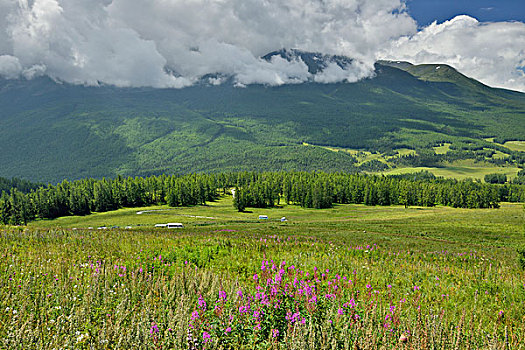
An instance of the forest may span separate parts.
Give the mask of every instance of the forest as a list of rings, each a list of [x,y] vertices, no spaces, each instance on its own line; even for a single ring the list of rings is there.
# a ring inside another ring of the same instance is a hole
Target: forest
[[[84,179],[71,182],[66,180],[57,184],[31,188],[31,183],[24,183],[21,188],[14,187],[7,191],[3,190],[0,199],[0,223],[8,225],[21,225],[37,219],[50,219],[73,215],[87,215],[93,212],[104,212],[126,207],[139,207],[164,204],[174,207],[200,205],[218,199],[221,194],[229,194],[235,189],[233,202],[236,209],[242,211],[248,207],[265,208],[277,206],[281,201],[307,208],[328,208],[336,204],[345,204],[349,203],[386,206],[395,205],[430,207],[440,205],[462,208],[498,208],[501,201],[512,202],[525,202],[525,186],[518,183],[491,184],[468,180],[461,181],[434,177],[431,173],[420,173],[397,176],[360,175],[343,173],[301,172],[234,172],[214,174],[166,175],[144,177],[117,177],[113,179]]]

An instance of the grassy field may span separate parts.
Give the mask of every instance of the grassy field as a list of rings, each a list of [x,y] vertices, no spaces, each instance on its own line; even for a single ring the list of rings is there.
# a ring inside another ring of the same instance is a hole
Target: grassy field
[[[518,151],[525,152],[525,141],[507,141],[503,146],[515,151]]]
[[[449,143],[445,143],[441,146],[433,147],[435,153],[438,154],[447,154],[450,149],[451,144]]]
[[[340,152],[347,153],[353,156],[357,161],[356,165],[361,165],[367,162],[375,160],[386,164],[390,163],[387,161],[397,158],[408,155],[415,155],[418,153],[412,149],[402,148],[398,148],[391,150],[395,155],[385,155],[378,152],[372,152],[364,150],[357,149],[336,147],[320,146],[309,144],[303,141],[303,146],[316,147],[320,148],[334,152]],[[448,148],[450,145],[448,143]]]
[[[244,213],[235,212],[230,195],[208,205],[185,208],[152,207],[33,222],[29,227],[0,228],[0,275],[0,348],[58,348],[229,349],[523,349],[525,334],[525,271],[519,266],[517,250],[525,240],[525,205],[503,203],[500,209],[474,210],[447,208],[368,207],[361,205],[338,205],[331,209],[317,210],[285,205],[271,209],[253,209]],[[155,223],[183,222],[183,229],[152,228]],[[97,230],[99,226],[129,226],[134,228]],[[260,214],[268,215],[269,220],[257,220]]]
[[[266,209],[249,208],[246,212],[240,213],[233,208],[231,196],[223,196],[219,201],[209,203],[205,206],[171,208],[167,206],[160,206],[141,208],[126,208],[115,211],[82,216],[63,217],[53,220],[42,220],[29,223],[28,228],[35,229],[82,229],[117,226],[121,228],[132,226],[133,230],[154,229],[154,225],[160,223],[177,222],[184,223],[185,229],[176,231],[206,231],[211,228],[241,230],[245,232],[264,232],[268,230],[300,231],[304,234],[314,234],[318,231],[324,238],[330,235],[341,236],[342,232],[352,233],[352,237],[367,239],[372,235],[378,240],[387,242],[400,237],[409,237],[413,240],[434,241],[444,240],[455,246],[465,243],[487,244],[490,251],[496,245],[517,246],[525,236],[525,211],[522,204],[503,203],[499,210],[485,209],[477,210],[452,208],[441,206],[432,208],[424,207],[413,207],[405,208],[401,206],[373,207],[358,204],[336,205],[330,209],[318,210],[283,204],[279,207]],[[258,215],[267,215],[269,220],[259,220]],[[165,232],[169,230],[160,228],[156,232]],[[287,222],[281,222],[282,217],[286,218]]]
[[[470,159],[456,161],[449,163],[445,163],[440,167],[396,167],[391,161],[396,158],[403,156],[417,154],[415,150],[401,148],[393,150],[396,155],[387,155],[376,152],[371,152],[363,150],[312,145],[307,143],[303,143],[304,146],[315,147],[337,152],[349,153],[357,160],[356,165],[360,166],[370,161],[378,161],[392,167],[393,168],[379,173],[387,175],[396,175],[417,172],[426,170],[437,176],[441,176],[447,178],[454,178],[460,180],[470,178],[483,180],[485,175],[497,173],[504,174],[510,179],[515,177],[520,168],[513,166],[499,166],[486,162],[482,162]],[[523,151],[525,143],[518,141],[509,141],[504,145],[500,145],[516,151]],[[441,146],[433,147],[434,152],[440,155],[447,154],[450,150],[451,143],[445,143]],[[505,159],[510,157],[509,155],[500,151],[496,151],[492,158],[495,159]],[[493,142],[493,139],[485,139],[486,141]]]
[[[442,167],[417,167],[395,168],[382,173],[386,175],[403,174],[426,170],[437,176],[442,176],[446,178],[454,178],[460,180],[468,178],[477,179],[483,179],[485,175],[495,173],[504,174],[510,179],[514,178],[520,169],[516,167],[499,167],[488,163],[480,162],[476,162],[472,160],[462,160],[447,164]]]

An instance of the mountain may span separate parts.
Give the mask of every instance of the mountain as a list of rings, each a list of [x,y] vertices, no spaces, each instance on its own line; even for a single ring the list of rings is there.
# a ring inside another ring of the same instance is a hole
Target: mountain
[[[307,170],[346,171],[373,170],[384,165],[372,161],[362,164],[355,155],[359,150],[376,151],[399,157],[391,166],[400,161],[416,164],[442,161],[445,156],[434,152],[432,148],[444,144],[450,145],[446,158],[482,157],[496,161],[490,154],[501,152],[510,156],[506,161],[523,162],[525,153],[511,150],[500,145],[507,140],[523,140],[525,136],[525,94],[486,86],[445,65],[412,65],[406,62],[377,62],[375,77],[354,83],[320,84],[312,82],[274,87],[258,85],[239,88],[230,83],[214,86],[203,83],[183,89],[123,88],[109,86],[89,87],[56,82],[45,77],[28,80],[0,80],[0,176],[53,182],[90,176],[143,175],[200,171],[267,170]],[[283,50],[266,55],[265,60],[277,55],[288,60],[301,58],[312,72],[319,72],[331,62],[343,67],[353,62],[350,58]],[[408,149],[413,150],[410,156],[402,157]]]
[[[273,57],[278,56],[288,61],[300,60],[304,62],[308,68],[308,72],[312,74],[316,74],[327,68],[329,64],[334,63],[338,65],[339,67],[344,69],[348,66],[352,64],[353,60],[348,57],[337,55],[330,55],[312,52],[307,52],[295,49],[283,49],[281,50],[272,52],[262,57],[264,60],[270,61]]]

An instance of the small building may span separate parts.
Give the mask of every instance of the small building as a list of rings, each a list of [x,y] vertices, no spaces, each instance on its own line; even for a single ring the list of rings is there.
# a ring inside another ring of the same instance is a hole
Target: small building
[[[182,228],[184,227],[182,223],[168,223],[167,226],[167,228]]]
[[[155,227],[159,228],[163,228],[167,227],[167,224],[155,224]]]
[[[286,217],[282,217],[281,220],[281,222],[286,222],[287,221]]]
[[[266,215],[259,215],[258,219],[261,220],[268,220],[268,216]]]

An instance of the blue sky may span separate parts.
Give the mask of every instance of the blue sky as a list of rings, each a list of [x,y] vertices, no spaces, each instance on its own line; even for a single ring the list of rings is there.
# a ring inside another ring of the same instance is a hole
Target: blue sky
[[[465,14],[473,17],[482,22],[517,21],[525,22],[525,1],[521,0],[408,0],[407,3],[410,15],[415,18],[420,26],[425,26],[436,20],[440,22],[451,19],[457,15],[461,15]]]

